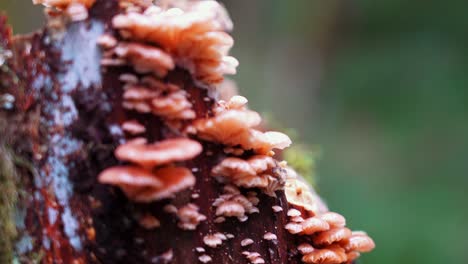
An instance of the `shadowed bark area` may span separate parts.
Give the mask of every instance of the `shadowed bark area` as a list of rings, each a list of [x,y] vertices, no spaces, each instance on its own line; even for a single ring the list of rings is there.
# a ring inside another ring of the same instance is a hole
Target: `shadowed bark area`
[[[296,248],[298,241],[283,228],[287,222],[286,215],[274,213],[271,207],[275,205],[282,206],[286,212],[288,206],[283,193],[278,191],[278,198],[272,198],[260,193],[259,213],[250,215],[249,220],[243,223],[230,219],[221,224],[214,224],[215,214],[212,203],[222,192],[222,185],[216,182],[210,174],[211,168],[224,158],[223,148],[219,145],[204,142],[204,152],[194,160],[183,164],[194,171],[197,181],[195,188],[180,193],[170,202],[178,207],[191,202],[199,206],[201,213],[207,216],[207,220],[202,222],[195,231],[185,231],[178,228],[175,216],[163,212],[163,207],[169,200],[150,204],[138,204],[128,201],[119,189],[99,184],[96,176],[104,169],[119,163],[114,157],[113,150],[126,138],[119,125],[125,120],[136,119],[147,127],[146,137],[155,141],[178,135],[157,117],[122,109],[122,86],[117,77],[131,69],[100,69],[101,53],[95,41],[103,32],[110,32],[109,21],[118,10],[116,1],[100,0],[90,11],[90,18],[82,22],[68,24],[64,31],[50,27],[31,35],[10,40],[9,34],[2,34],[2,44],[5,49],[11,49],[12,54],[2,67],[0,96],[10,95],[14,98],[13,107],[2,106],[0,118],[7,122],[2,122],[6,143],[23,162],[15,163],[19,176],[18,187],[20,195],[16,224],[19,234],[14,240],[13,255],[23,263],[198,263],[200,254],[194,248],[204,247],[214,263],[249,263],[241,251],[258,252],[266,263],[301,263]],[[179,85],[189,93],[198,117],[208,116],[214,99],[204,100],[209,96],[205,88],[198,87],[186,71],[177,69],[165,77],[173,83]],[[218,232],[235,235],[214,250],[203,245],[203,236]],[[161,221],[161,227],[154,230],[143,229],[138,223],[138,215],[151,213]],[[247,238],[254,240],[254,244],[243,249],[240,242]],[[269,241],[262,238],[268,232],[275,234],[278,240]],[[172,252],[172,261],[165,258],[167,252]],[[193,200],[192,193],[200,194],[199,198]],[[5,23],[1,23],[0,28],[5,29]]]

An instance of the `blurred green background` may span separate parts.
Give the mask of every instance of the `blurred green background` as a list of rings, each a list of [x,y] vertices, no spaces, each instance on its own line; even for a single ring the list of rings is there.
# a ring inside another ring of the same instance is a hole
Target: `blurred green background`
[[[375,251],[362,257],[361,263],[370,264],[423,263],[427,264],[468,263],[468,10],[468,1],[338,0],[319,1],[307,0],[224,0],[236,25],[234,33],[236,44],[233,53],[241,62],[238,74],[234,78],[238,83],[242,93],[248,97],[252,108],[275,117],[283,126],[296,130],[302,143],[310,145],[320,156],[317,165],[319,191],[327,200],[331,209],[345,214],[352,229],[365,229],[375,240],[378,246]],[[0,0],[0,9],[8,12],[17,33],[27,32],[41,25],[41,8],[32,7],[29,0]]]

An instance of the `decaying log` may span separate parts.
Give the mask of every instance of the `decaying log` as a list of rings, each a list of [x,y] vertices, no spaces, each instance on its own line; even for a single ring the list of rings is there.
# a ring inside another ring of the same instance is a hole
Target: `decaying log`
[[[251,263],[242,251],[257,252],[266,263],[303,263],[296,247],[306,240],[289,232],[284,228],[289,221],[286,213],[290,208],[283,191],[276,191],[277,198],[259,192],[259,213],[249,215],[248,221],[242,222],[235,218],[228,218],[224,223],[217,223],[213,201],[223,193],[223,184],[212,177],[211,169],[227,157],[223,145],[201,140],[203,151],[196,159],[178,163],[190,169],[196,177],[196,186],[177,194],[175,198],[149,203],[136,203],[129,200],[120,189],[98,183],[98,175],[105,169],[122,163],[114,157],[114,149],[128,139],[120,126],[126,120],[136,120],[145,126],[147,140],[154,141],[179,137],[181,132],[175,130],[162,119],[154,115],[128,111],[122,107],[123,84],[118,80],[121,74],[134,71],[129,67],[101,67],[102,52],[96,40],[104,33],[114,33],[110,21],[119,11],[118,1],[97,0],[89,12],[89,18],[83,21],[67,22],[63,28],[51,19],[45,29],[23,37],[12,37],[4,18],[0,19],[1,60],[0,113],[1,150],[0,163],[0,215],[2,223],[0,230],[0,263],[39,263],[196,263],[207,260],[203,255],[209,256],[211,263]],[[197,117],[210,116],[217,99],[195,80],[189,72],[181,68],[175,68],[163,80],[177,85],[187,92]],[[168,203],[180,208],[189,203],[196,204],[205,218],[194,231],[179,229],[177,217],[163,209]],[[205,245],[204,236],[218,232],[228,236],[221,246],[210,248]],[[161,227],[152,229],[141,223],[142,216],[150,214],[158,219]],[[282,213],[274,212],[273,206],[282,207]],[[254,242],[248,246],[242,246],[247,238]]]

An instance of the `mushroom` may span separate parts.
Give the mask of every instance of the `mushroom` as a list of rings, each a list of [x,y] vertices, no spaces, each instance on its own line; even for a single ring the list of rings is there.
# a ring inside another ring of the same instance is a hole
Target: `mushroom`
[[[238,158],[232,157],[224,159],[223,161],[212,169],[212,175],[222,181],[226,181],[240,187],[249,188],[261,188],[266,194],[275,197],[275,191],[282,189],[284,182],[284,174],[282,170],[270,156],[258,155],[245,160]]]
[[[223,243],[223,240],[227,239],[223,234],[219,233],[214,233],[216,234],[210,234],[203,237],[203,241],[205,245],[209,246],[207,247],[215,248]]]
[[[199,207],[194,204],[190,203],[177,210],[177,216],[179,220],[178,226],[182,229],[187,230],[195,230],[200,223],[201,222],[206,220],[207,219],[205,215],[199,213]]]
[[[229,103],[228,106],[222,106],[216,110],[216,116],[198,120],[193,124],[198,137],[210,141],[218,142],[230,146],[240,146],[246,150],[252,150],[258,154],[268,154],[274,149],[283,149],[287,147],[292,143],[289,137],[282,133],[278,132],[262,132],[253,128],[257,126],[261,123],[260,115],[256,112],[245,109],[229,109]]]
[[[139,202],[149,202],[172,197],[176,193],[185,189],[191,187],[195,184],[195,178],[192,174],[191,171],[185,168],[167,167],[158,169],[152,172],[145,169],[133,166],[121,166],[117,167],[112,167],[103,171],[99,176],[99,181],[103,183],[115,185],[120,187],[129,199]]]
[[[145,126],[144,126],[137,121],[135,120],[128,120],[130,121],[125,121],[122,125],[122,129],[126,132],[130,134],[135,135],[141,134],[146,132],[146,130]]]
[[[339,242],[344,241],[350,238],[352,233],[350,232],[352,231],[347,228],[343,227],[344,228],[336,228],[325,231],[322,232],[316,235],[313,239],[313,241],[315,245],[324,246],[331,245],[331,244]]]
[[[167,139],[162,141],[150,144],[147,144],[145,139],[139,138],[138,141],[134,140],[128,142],[118,147],[115,152],[115,156],[120,160],[133,162],[147,168],[165,164],[172,162],[189,160],[200,154],[202,150],[201,144],[193,140],[185,138]]]
[[[375,244],[374,242],[366,233],[362,232],[352,232],[352,234],[350,238],[344,243],[344,249],[348,252],[356,251],[361,252],[369,252],[375,248]]]
[[[152,46],[137,43],[125,42],[121,42],[114,48],[114,52],[118,57],[127,61],[129,65],[133,66],[133,67],[137,73],[151,73],[159,77],[163,77],[167,75],[168,71],[175,69],[175,64],[171,56],[159,48]]]
[[[347,261],[347,257],[345,251],[341,247],[334,245],[324,249],[315,249],[311,252],[303,256],[302,260],[304,263],[313,264],[339,264]]]
[[[238,63],[236,59],[226,55],[233,44],[232,38],[223,31],[226,24],[226,16],[221,16],[222,11],[213,12],[217,10],[223,10],[221,5],[213,1],[208,4],[201,1],[192,3],[188,6],[181,6],[181,8],[171,8],[166,10],[155,7],[148,8],[143,14],[132,12],[115,16],[113,20],[113,26],[119,30],[124,36],[133,40],[149,43],[159,46],[173,56],[178,65],[190,71],[196,79],[208,84],[219,83],[223,80],[223,74],[235,74]]]

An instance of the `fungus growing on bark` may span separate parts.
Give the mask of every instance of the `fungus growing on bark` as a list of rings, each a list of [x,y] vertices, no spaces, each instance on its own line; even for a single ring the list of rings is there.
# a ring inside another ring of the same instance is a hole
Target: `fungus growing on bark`
[[[316,193],[291,172],[286,163],[277,161],[273,150],[285,148],[291,144],[289,137],[279,132],[262,132],[260,114],[247,108],[247,98],[238,95],[234,84],[218,86],[226,73],[234,73],[238,62],[227,54],[234,41],[225,31],[232,29],[232,24],[224,9],[215,1],[161,0],[157,6],[150,0],[97,1],[89,15],[88,10],[95,2],[90,0],[34,0],[48,5],[49,22],[46,29],[24,39],[12,40],[14,53],[2,57],[4,43],[0,43],[0,58],[2,66],[25,66],[24,75],[9,83],[7,72],[1,71],[2,83],[12,84],[0,98],[4,108],[13,113],[17,105],[26,105],[24,114],[32,112],[30,106],[38,107],[41,122],[38,131],[29,132],[33,150],[24,152],[32,157],[33,167],[41,173],[19,171],[29,182],[34,175],[32,189],[35,208],[27,212],[39,216],[36,232],[32,232],[34,247],[46,251],[46,263],[94,263],[103,259],[109,262],[180,263],[211,262],[218,263],[243,262],[244,254],[250,263],[299,263],[298,251],[305,263],[342,263],[351,261],[374,247],[374,242],[365,234],[348,230],[343,216],[329,211]],[[121,192],[94,183],[97,168],[105,168],[98,177],[99,182],[119,187],[129,200],[122,199]],[[76,148],[65,154],[55,146],[57,138],[71,145],[78,141]],[[230,246],[249,247],[259,252],[242,252],[221,246],[227,239]],[[73,127],[63,124],[61,116],[73,112]],[[72,179],[75,186],[66,185],[67,196],[63,195],[63,182]],[[22,100],[22,92],[32,93],[33,102]],[[200,245],[200,240],[211,248],[208,255]],[[2,18],[0,20],[0,37],[4,35]],[[275,230],[275,226],[284,226],[289,231]],[[63,34],[55,34],[54,26],[58,26]],[[37,140],[45,131],[53,134]],[[119,145],[113,154],[108,147]],[[193,191],[180,192],[195,186]],[[174,198],[170,203],[161,199]],[[191,139],[181,138],[191,133]],[[189,202],[196,199],[198,206]],[[304,243],[296,248],[295,242]],[[100,53],[94,45],[100,45]],[[77,242],[93,242],[81,245]]]
[[[264,234],[263,238],[266,240],[276,240],[277,238],[278,237],[274,234],[270,232],[269,232],[265,234]]]
[[[181,229],[188,230],[195,230],[200,223],[201,222],[206,220],[207,219],[205,215],[199,213],[199,207],[196,205],[191,203],[184,206],[177,211],[177,216],[179,220],[178,225]]]
[[[248,238],[247,239],[243,239],[241,242],[241,246],[244,247],[248,246],[254,243],[254,241],[252,239]]]
[[[171,56],[160,49],[152,46],[136,43],[130,43],[120,42],[113,50],[114,54],[119,58],[127,61],[129,65],[133,66],[136,72],[142,74],[147,73],[151,73],[159,77],[163,77],[167,75],[168,71],[174,69],[175,65],[173,60]]]
[[[209,256],[205,254],[206,255],[202,255],[198,258],[200,262],[204,263],[208,263],[212,261],[212,258]]]
[[[228,146],[239,146],[246,150],[252,150],[259,154],[270,154],[273,149],[283,149],[288,147],[292,143],[287,135],[279,132],[262,132],[255,129],[261,122],[261,116],[256,112],[248,110],[244,107],[247,101],[242,100],[246,98],[235,96],[227,103],[221,103],[215,110],[215,116],[203,119],[195,120],[194,125],[198,137],[210,141],[218,142]]]
[[[313,264],[339,264],[347,261],[347,257],[345,251],[341,247],[334,245],[324,249],[315,249],[311,252],[303,256],[302,260],[304,263]]]
[[[103,171],[99,176],[99,182],[119,186],[129,199],[139,202],[149,202],[169,198],[176,194],[178,192],[193,186],[195,183],[195,178],[191,172],[191,171],[185,168],[171,167],[167,167],[158,169],[153,172],[139,167],[129,166],[123,166],[119,167],[112,167]]]
[[[320,233],[316,235],[313,239],[314,245],[323,246],[332,245],[330,244],[336,243],[347,240],[351,237],[351,232],[352,231],[347,228],[335,228]]]
[[[115,152],[115,156],[120,160],[133,162],[147,168],[167,164],[172,162],[189,160],[192,159],[201,153],[202,149],[201,144],[193,140],[185,138],[177,138],[175,139],[169,139],[151,144],[147,144],[145,139],[138,139],[138,141],[132,140],[118,147]]]
[[[135,120],[128,120],[130,121],[125,121],[122,125],[122,129],[126,132],[132,135],[136,135],[141,134],[146,132],[146,130],[145,126],[144,126],[137,121]]]
[[[223,80],[223,74],[235,74],[238,63],[236,59],[227,55],[233,44],[232,38],[224,32],[226,25],[226,16],[219,15],[225,12],[222,6],[215,1],[198,1],[176,8],[164,9],[153,6],[148,8],[144,13],[130,12],[126,14],[117,15],[113,20],[113,26],[118,29],[123,37],[136,41],[155,44],[159,46],[167,52],[172,55],[178,65],[190,71],[195,78],[208,84],[219,83]]]
[[[195,118],[195,113],[192,109],[192,104],[188,101],[186,92],[175,85],[163,83],[152,78],[145,77],[140,84],[130,83],[126,86],[127,88],[123,96],[124,99],[123,104],[124,108],[137,111],[143,113],[153,113],[153,114],[170,120],[179,119],[183,120]]]
[[[203,237],[203,240],[204,244],[208,246],[208,247],[215,248],[223,243],[223,240],[226,240],[227,238],[226,236],[220,233],[216,233],[214,234],[210,234]]]
[[[369,252],[375,248],[375,244],[373,240],[364,232],[352,232],[351,236],[348,240],[343,243],[345,251],[348,252],[352,252],[356,251],[361,252]]]
[[[160,227],[160,221],[155,217],[149,214],[145,214],[139,218],[138,221],[140,225],[146,229],[150,230],[153,229]]]
[[[242,222],[246,221],[248,218],[246,214],[258,213],[259,209],[255,206],[258,204],[258,200],[254,199],[256,197],[256,193],[249,193],[247,197],[240,193],[240,192],[235,186],[227,185],[224,189],[225,193],[216,199],[213,203],[213,205],[216,209],[215,213],[217,217],[215,220],[216,223],[220,223],[224,222],[226,217],[236,217]]]
[[[232,157],[224,159],[223,161],[212,169],[212,175],[224,182],[229,182],[239,187],[250,188],[260,188],[267,194],[271,196],[275,196],[275,191],[282,189],[284,183],[285,177],[284,173],[275,160],[269,156],[257,155],[245,160],[238,158]]]
[[[249,261],[252,264],[261,264],[265,263],[265,261],[258,252],[251,252],[245,251],[241,253],[246,256],[246,257]]]

